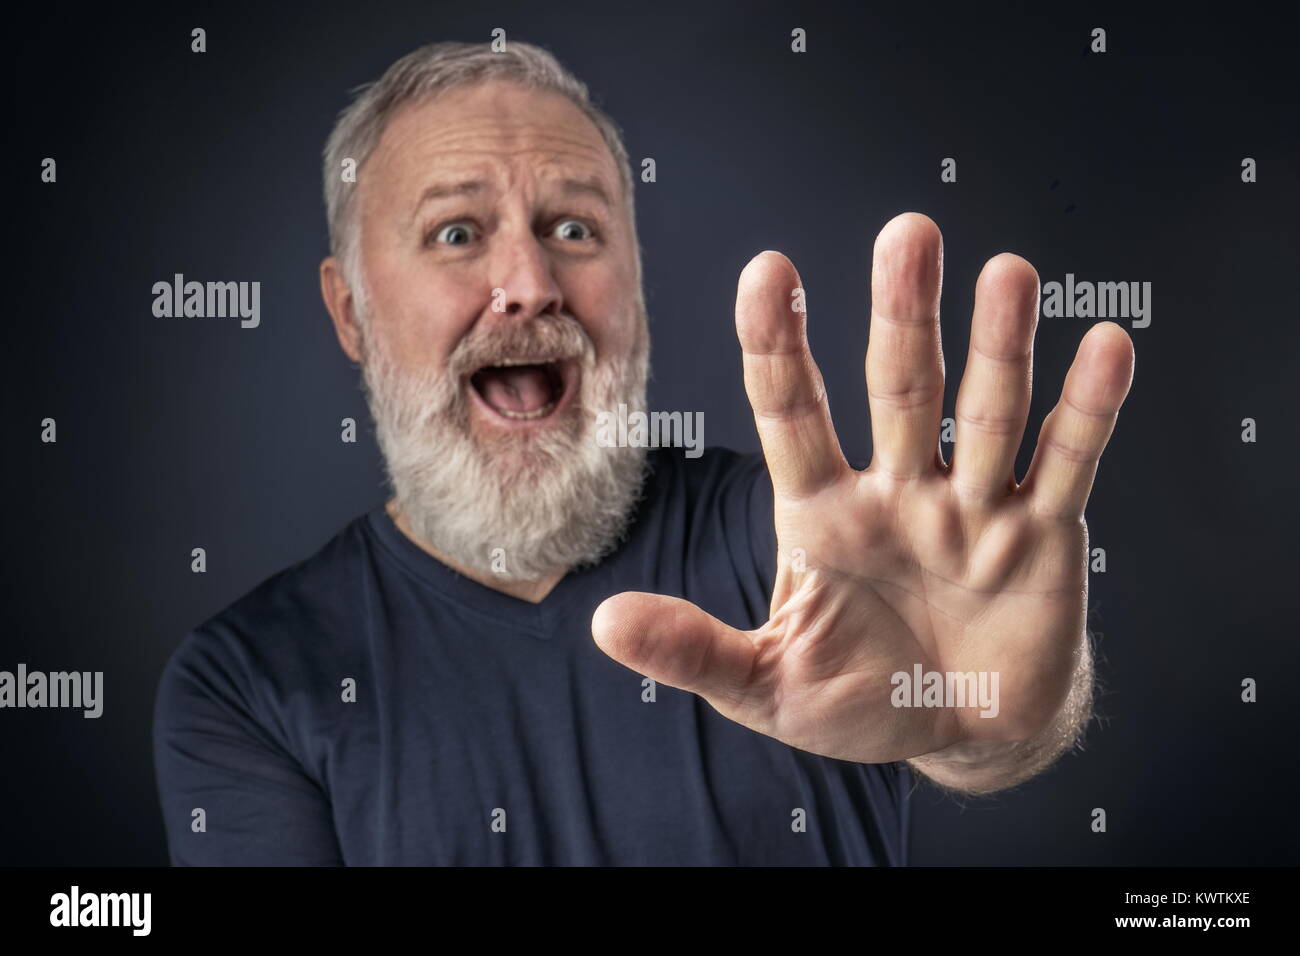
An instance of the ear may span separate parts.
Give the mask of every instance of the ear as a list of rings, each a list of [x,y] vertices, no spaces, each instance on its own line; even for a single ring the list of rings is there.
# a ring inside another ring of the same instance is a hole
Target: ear
[[[320,268],[321,291],[324,302],[331,316],[340,346],[353,362],[361,362],[360,338],[362,334],[355,315],[355,303],[352,291],[344,278],[341,262],[334,255],[322,260]]]

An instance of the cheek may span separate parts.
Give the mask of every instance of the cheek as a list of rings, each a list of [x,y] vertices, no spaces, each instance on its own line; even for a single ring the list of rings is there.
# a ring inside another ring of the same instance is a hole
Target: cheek
[[[378,276],[375,284],[384,291],[374,296],[377,300],[375,308],[405,362],[424,365],[432,363],[442,365],[473,323],[478,311],[470,297],[453,283],[441,282],[427,274],[411,273],[395,270]]]
[[[603,269],[599,274],[584,277],[574,284],[575,294],[569,298],[569,311],[580,319],[595,345],[598,359],[612,354],[625,354],[631,351],[636,341],[638,319],[635,306],[634,276],[611,273]]]

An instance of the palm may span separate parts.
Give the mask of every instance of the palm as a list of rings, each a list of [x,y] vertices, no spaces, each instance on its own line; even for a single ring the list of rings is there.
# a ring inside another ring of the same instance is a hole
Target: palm
[[[1014,739],[1025,727],[1050,716],[1063,700],[1071,670],[1071,636],[1079,636],[1083,609],[1083,528],[1034,529],[1015,505],[996,515],[974,516],[949,494],[946,480],[937,469],[933,478],[901,486],[868,471],[794,508],[778,503],[777,525],[782,546],[770,621],[754,635],[761,650],[752,701],[780,700],[769,733],[804,750],[871,762],[899,755],[929,753],[963,739]],[[997,715],[987,718],[946,708],[906,712],[903,724],[890,700],[891,674],[912,674],[918,663],[922,672],[999,673]],[[811,514],[833,516],[830,523]]]
[[[638,672],[700,694],[723,715],[798,748],[843,759],[880,762],[936,752],[957,743],[1024,740],[1045,727],[1065,700],[1081,643],[1086,602],[1086,530],[1081,517],[1097,463],[1131,379],[1132,347],[1124,330],[1106,322],[1090,331],[1069,374],[1061,402],[1046,421],[1029,475],[1017,486],[1012,469],[1028,413],[1032,337],[1037,314],[1037,277],[1027,262],[1007,255],[993,260],[980,280],[967,369],[958,397],[956,453],[951,467],[937,453],[944,376],[937,317],[942,240],[927,218],[906,214],[888,225],[877,241],[867,378],[875,453],[868,470],[856,472],[844,462],[799,315],[788,305],[799,278],[784,256],[763,253],[743,273],[736,310],[749,393],[775,492],[778,567],[769,622],[751,632],[736,631],[677,598],[631,593],[615,596],[599,609],[592,628],[602,649]],[[919,672],[995,677],[995,706],[895,706],[893,674],[915,675]]]

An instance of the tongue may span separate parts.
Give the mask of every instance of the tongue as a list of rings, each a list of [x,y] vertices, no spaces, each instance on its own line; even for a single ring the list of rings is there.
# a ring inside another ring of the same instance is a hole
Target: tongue
[[[539,366],[515,366],[511,367],[485,369],[480,372],[478,385],[480,393],[488,403],[499,410],[525,413],[535,411],[545,406],[551,399],[551,388],[546,372]]]

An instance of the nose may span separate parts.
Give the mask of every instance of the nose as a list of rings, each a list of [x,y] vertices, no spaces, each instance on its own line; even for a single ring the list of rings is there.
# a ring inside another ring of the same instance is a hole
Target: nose
[[[530,232],[512,236],[499,247],[499,257],[494,270],[493,310],[504,313],[508,318],[526,321],[545,312],[558,313],[562,305],[562,294],[554,276],[549,255],[541,242]]]

